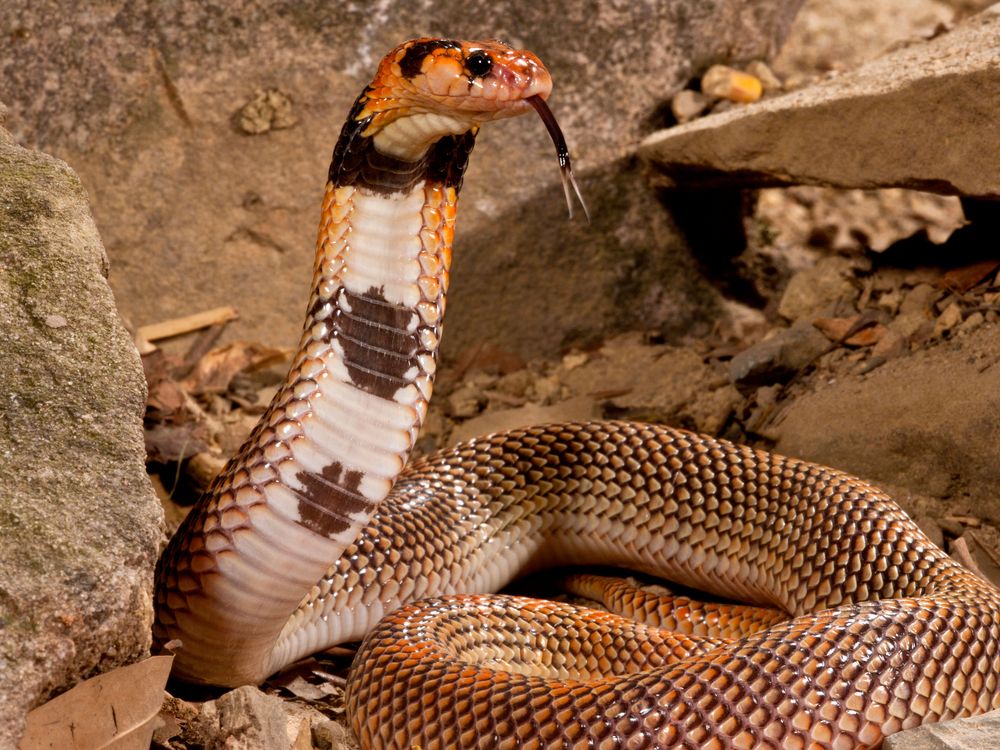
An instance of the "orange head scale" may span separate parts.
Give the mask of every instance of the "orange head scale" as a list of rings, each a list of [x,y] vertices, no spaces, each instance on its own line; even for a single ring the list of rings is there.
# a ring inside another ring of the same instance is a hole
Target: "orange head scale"
[[[458,187],[480,123],[520,115],[533,108],[540,113],[556,145],[568,201],[570,184],[576,189],[565,141],[545,101],[553,89],[551,75],[532,52],[514,49],[499,41],[459,41],[423,38],[403,43],[383,59],[371,84],[364,90],[355,103],[335,151],[330,177],[335,185],[358,184],[383,192],[407,191],[420,178],[438,179]],[[400,181],[386,173],[405,173],[410,176]]]

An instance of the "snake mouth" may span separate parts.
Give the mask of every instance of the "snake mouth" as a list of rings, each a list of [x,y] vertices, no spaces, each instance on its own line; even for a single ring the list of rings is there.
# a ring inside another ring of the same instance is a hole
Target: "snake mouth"
[[[565,138],[553,113],[542,96],[538,94],[523,99],[536,110],[544,124],[555,146],[560,170],[560,175],[567,203],[569,217],[573,218],[574,213],[572,196],[574,192],[580,204],[589,224],[591,220],[588,208],[584,200],[573,172],[571,159]]]

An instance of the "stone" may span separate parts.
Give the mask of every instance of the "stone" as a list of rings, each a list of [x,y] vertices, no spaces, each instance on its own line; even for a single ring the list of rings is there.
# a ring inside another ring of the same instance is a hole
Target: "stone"
[[[764,93],[774,93],[782,90],[783,86],[782,82],[765,62],[757,60],[749,63],[746,67],[746,72],[759,80],[762,86]]]
[[[671,100],[671,111],[679,123],[687,122],[701,115],[707,108],[710,102],[709,98],[699,92],[689,89],[685,89],[676,93]]]
[[[448,412],[451,417],[461,419],[473,417],[481,412],[486,399],[481,388],[471,384],[463,384],[448,396]]]
[[[942,312],[938,317],[935,323],[933,331],[933,336],[939,336],[950,331],[958,326],[962,321],[962,312],[958,302],[951,302]]]
[[[269,750],[293,750],[293,743],[299,728],[291,713],[291,704],[277,697],[265,694],[255,686],[242,686],[224,694],[216,700],[203,703],[200,708],[200,716],[192,732],[198,736],[204,746],[221,750],[252,750],[265,747]]]
[[[146,476],[142,424],[146,386],[139,357],[119,319],[107,278],[108,263],[79,178],[66,164],[47,155],[22,149],[0,128],[0,348],[0,413],[0,612],[0,747],[15,747],[28,710],[84,678],[137,660],[146,654],[150,644],[152,572],[162,534],[162,511]]]
[[[724,65],[712,65],[703,75],[701,81],[701,92],[707,96],[739,103],[750,103],[759,100],[763,92],[763,86],[760,80],[749,74]]]
[[[994,750],[997,746],[1000,735],[1000,711],[994,711],[979,716],[954,720],[946,722],[927,724],[891,735],[883,743],[883,750]]]
[[[1000,70],[996,66],[996,39],[1000,33],[1000,10],[995,6],[941,36],[895,50],[859,68],[791,93],[653,134],[640,145],[639,153],[648,160],[668,183],[710,187],[808,184],[852,188],[899,187],[987,199],[1000,199],[1000,156],[994,124],[1000,117]]]
[[[377,4],[332,4],[315,0],[288,5],[235,0],[216,7],[195,0],[80,3],[63,0],[9,0],[0,6],[0,74],[15,136],[69,160],[83,177],[113,265],[111,279],[124,315],[137,326],[230,303],[239,308],[241,318],[228,326],[224,338],[287,346],[297,342],[305,306],[321,195],[332,148],[351,104],[386,51],[415,34],[454,36],[476,32],[534,50],[551,69],[556,83],[551,105],[566,134],[594,222],[568,221],[552,143],[532,116],[485,126],[465,180],[444,354],[451,361],[487,338],[525,357],[551,355],[578,342],[593,343],[614,329],[649,323],[678,338],[714,312],[719,294],[701,274],[669,216],[652,200],[642,169],[629,166],[631,146],[649,127],[649,115],[711,63],[768,59],[778,50],[801,0],[761,3],[748,0],[674,0],[666,12],[659,0],[641,0],[593,12],[587,5],[443,0],[429,14],[422,5],[395,0]],[[298,125],[250,137],[232,122],[243,104],[272,88],[294,102]]]
[[[800,78],[830,71],[850,69],[869,61],[890,47],[910,40],[931,37],[941,26],[950,27],[956,19],[954,0],[879,0],[878,4],[866,0],[806,0],[793,26],[785,45],[772,63],[779,76]],[[994,0],[969,0],[983,9]]]
[[[666,423],[708,433],[716,433],[742,398],[728,381],[724,371],[706,363],[699,353],[690,348],[646,343],[641,335],[633,333],[610,338],[585,364],[561,374],[561,381],[570,392],[602,402],[606,416]]]
[[[776,451],[847,471],[877,483],[891,485],[933,497],[961,498],[977,515],[995,522],[1000,519],[1000,480],[995,469],[1000,461],[1000,424],[995,415],[1000,413],[1000,367],[997,363],[997,346],[1000,324],[985,322],[965,335],[891,359],[868,373],[818,381],[815,391],[789,401],[776,428]]]
[[[729,362],[729,377],[734,384],[742,388],[751,388],[786,381],[805,367],[830,348],[827,338],[807,320],[803,320],[786,329],[780,329],[773,335],[751,346],[734,356]]]
[[[328,720],[319,723],[313,727],[312,732],[313,743],[317,750],[355,750],[358,746],[356,741],[352,734],[341,724],[332,720]]]
[[[853,275],[853,267],[850,260],[836,256],[821,257],[813,267],[801,270],[792,276],[779,302],[778,311],[781,316],[789,320],[796,320],[829,312],[831,307],[841,300],[852,300],[857,297],[857,290],[849,280]]]

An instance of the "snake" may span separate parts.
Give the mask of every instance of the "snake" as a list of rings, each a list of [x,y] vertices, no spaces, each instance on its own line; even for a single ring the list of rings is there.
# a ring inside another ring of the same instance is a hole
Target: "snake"
[[[573,748],[875,748],[897,730],[1000,708],[1000,591],[939,549],[889,496],[871,484],[837,470],[666,426],[621,420],[541,425],[489,435],[410,460],[431,398],[448,287],[459,190],[477,132],[484,123],[537,111],[554,139],[568,201],[575,184],[564,139],[548,106],[553,77],[534,54],[498,42],[419,38],[391,50],[352,107],[335,147],[324,196],[306,322],[286,379],[245,443],[187,516],[160,558],[156,571],[154,642],[173,651],[176,679],[225,687],[256,683],[306,655],[345,642],[362,641],[348,677],[346,706],[363,748]],[[604,575],[575,576],[575,588],[605,598],[610,610],[494,593],[524,574],[568,564],[622,568],[706,592],[705,601],[613,583]]]

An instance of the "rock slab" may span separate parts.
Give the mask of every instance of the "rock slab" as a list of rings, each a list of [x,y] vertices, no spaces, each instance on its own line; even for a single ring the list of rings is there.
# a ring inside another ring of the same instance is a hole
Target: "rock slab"
[[[1000,133],[995,125],[1000,118],[1000,45],[1000,6],[994,6],[942,36],[895,50],[855,70],[783,96],[655,133],[644,141],[638,151],[671,183],[689,187],[815,185],[851,188],[899,187],[988,199],[1000,199]]]
[[[825,382],[818,390],[793,400],[776,424],[776,451],[844,470],[875,482],[907,489],[915,493],[967,501],[969,513],[1000,523],[1000,480],[996,468],[1000,463],[1000,381],[999,323],[985,324],[961,338],[890,361],[866,375]]]
[[[79,179],[62,161],[18,147],[4,129],[0,131],[0,349],[0,748],[15,747],[27,710],[85,677],[135,660],[147,652],[150,640],[152,571],[160,540],[162,511],[146,477],[141,419],[144,407],[145,383],[138,355],[120,322],[106,278],[108,263]]]

